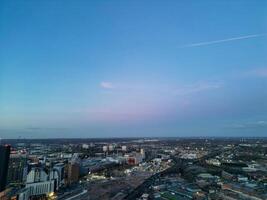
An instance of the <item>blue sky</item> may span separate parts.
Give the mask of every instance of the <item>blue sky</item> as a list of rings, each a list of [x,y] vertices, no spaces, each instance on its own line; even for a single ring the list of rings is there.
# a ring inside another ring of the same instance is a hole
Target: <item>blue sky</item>
[[[266,136],[267,126],[267,1],[262,1],[158,1],[105,1],[101,0],[97,1],[9,1],[5,0],[0,3],[0,137],[5,138],[31,137],[36,138],[59,137],[102,137],[171,136]]]

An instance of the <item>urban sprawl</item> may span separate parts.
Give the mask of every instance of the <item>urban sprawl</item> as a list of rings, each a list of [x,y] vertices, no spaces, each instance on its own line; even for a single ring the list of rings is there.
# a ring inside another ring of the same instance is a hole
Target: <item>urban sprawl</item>
[[[162,200],[237,200],[241,199],[248,200],[262,200],[267,199],[267,140],[263,138],[136,138],[120,138],[116,139],[58,139],[30,140],[22,139],[1,141],[0,150],[0,200],[47,200],[51,199],[66,200],[103,200],[107,199],[116,200],[130,199],[147,200],[151,199]]]

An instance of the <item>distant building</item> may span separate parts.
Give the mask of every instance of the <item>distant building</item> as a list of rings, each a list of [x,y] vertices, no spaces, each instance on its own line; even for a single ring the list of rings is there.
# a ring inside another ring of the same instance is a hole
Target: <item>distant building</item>
[[[90,147],[95,147],[95,144],[91,142],[90,145]]]
[[[89,149],[89,145],[87,144],[82,144],[82,148],[85,149]]]
[[[8,164],[9,163],[10,151],[10,147],[11,146],[7,145],[2,146],[1,144],[0,149],[0,192],[4,191],[6,187],[7,183]]]
[[[110,150],[108,151],[114,151],[114,145],[110,144],[112,145],[109,145],[108,149]]]
[[[183,159],[187,159],[190,160],[197,159],[197,154],[195,153],[185,153],[181,155],[182,160]]]
[[[221,165],[221,162],[217,159],[208,159],[210,160],[206,160],[206,163],[210,165],[219,166]]]
[[[108,151],[108,146],[103,146],[103,151],[106,152]]]
[[[140,153],[142,157],[142,159],[145,159],[145,150],[144,149],[140,149]]]
[[[123,145],[125,146],[122,146],[122,151],[127,151],[127,146]]]
[[[145,157],[144,155],[144,151],[143,153],[139,153],[135,152],[136,153],[133,153],[126,155],[125,156],[127,164],[132,165],[137,165],[143,161]]]

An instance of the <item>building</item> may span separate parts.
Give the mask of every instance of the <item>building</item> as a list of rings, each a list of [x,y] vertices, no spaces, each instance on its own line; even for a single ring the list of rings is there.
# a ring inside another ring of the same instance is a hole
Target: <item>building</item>
[[[64,174],[65,164],[63,163],[56,163],[58,164],[54,165],[53,170],[56,170],[57,171],[59,178],[58,176],[59,181],[58,185],[59,187],[64,184]]]
[[[110,151],[114,151],[114,145],[112,144],[111,143],[108,147],[109,152]]]
[[[61,185],[60,176],[59,172],[60,173],[59,171],[53,168],[54,169],[50,169],[49,174],[49,179],[50,181],[54,181],[54,188],[56,191],[60,189],[59,188]]]
[[[1,145],[0,148],[0,192],[4,191],[6,187],[7,183],[8,166],[10,154],[10,146],[8,145]]]
[[[126,159],[126,163],[129,165],[136,165],[140,164],[143,160],[144,159],[144,155],[140,153],[134,152],[136,153],[127,154],[124,156]]]
[[[145,159],[146,155],[145,154],[145,150],[144,149],[140,149],[140,153],[142,157],[142,159]]]
[[[18,192],[16,195],[16,199],[19,200],[28,200],[30,197],[30,192],[29,188],[24,188],[19,191]]]
[[[219,166],[221,165],[221,162],[217,159],[208,159],[210,160],[206,160],[206,163],[210,165]]]
[[[190,160],[197,159],[197,154],[195,153],[185,153],[181,155],[181,158],[184,159]]]
[[[27,184],[26,187],[27,188],[28,188],[30,198],[31,197],[33,197],[40,198],[44,196],[47,196],[54,193],[55,189],[55,182],[51,180],[49,180],[47,181],[31,183]]]
[[[8,184],[21,184],[25,183],[27,174],[27,154],[24,154],[15,152],[10,154],[9,164],[8,171],[8,175],[7,180]]]
[[[89,145],[87,144],[82,144],[82,148],[85,149],[89,149]]]
[[[36,168],[38,167],[34,168],[28,173],[26,183],[25,189],[26,187],[27,191],[24,191],[23,196],[28,196],[31,198],[40,199],[44,197],[49,196],[55,192],[57,188],[57,184],[59,180],[58,181],[58,176],[55,170],[50,170],[48,174],[41,168]]]
[[[127,149],[127,146],[123,145],[125,146],[122,146],[122,151],[125,151],[126,153]]]
[[[106,146],[103,146],[103,151],[106,152],[108,151],[108,146],[104,145]]]
[[[71,162],[67,164],[66,173],[67,178],[66,179],[66,183],[69,185],[73,183],[78,182],[79,178],[80,171],[80,167],[78,163],[72,162]]]
[[[28,173],[26,181],[26,184],[38,182],[43,182],[47,180],[48,180],[48,174],[41,168],[37,167],[33,167],[29,173]]]

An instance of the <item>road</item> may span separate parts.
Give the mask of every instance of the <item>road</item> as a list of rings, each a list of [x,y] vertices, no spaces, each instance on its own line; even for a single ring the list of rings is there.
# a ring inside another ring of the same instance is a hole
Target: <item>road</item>
[[[89,191],[86,190],[84,190],[80,193],[65,199],[66,200],[74,200],[87,193]]]

